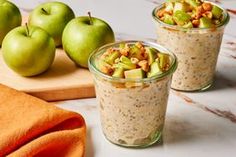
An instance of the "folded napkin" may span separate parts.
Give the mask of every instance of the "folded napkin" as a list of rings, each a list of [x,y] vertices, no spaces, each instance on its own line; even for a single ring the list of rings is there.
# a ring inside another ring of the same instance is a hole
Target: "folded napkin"
[[[0,84],[0,157],[4,156],[15,157],[33,157],[31,156],[40,157],[79,157],[84,156],[85,146],[86,127],[85,122],[82,116],[76,113],[60,109],[53,105],[34,97],[12,89]]]

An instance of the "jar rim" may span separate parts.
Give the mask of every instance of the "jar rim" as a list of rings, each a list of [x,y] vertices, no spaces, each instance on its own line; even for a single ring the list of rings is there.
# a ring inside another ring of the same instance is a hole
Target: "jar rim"
[[[125,41],[120,41],[108,44],[105,45],[93,51],[88,60],[88,66],[90,71],[96,75],[98,75],[107,80],[114,82],[119,82],[123,83],[128,82],[137,82],[135,83],[143,82],[141,83],[150,82],[156,80],[160,80],[172,74],[173,74],[177,67],[177,59],[176,55],[164,47],[156,43],[151,42],[147,41],[129,40],[123,40]],[[107,75],[103,73],[96,67],[95,62],[96,58],[103,53],[109,48],[114,46],[118,46],[121,43],[135,44],[136,42],[140,42],[145,46],[149,46],[154,48],[161,52],[165,53],[170,55],[172,61],[169,69],[166,71],[162,73],[149,78],[141,78],[137,79],[131,78],[122,78],[114,77]]]
[[[206,2],[211,3],[211,4],[216,6],[223,10],[223,14],[224,18],[222,22],[218,25],[216,27],[206,28],[184,28],[180,26],[176,25],[172,25],[165,23],[159,19],[156,15],[157,10],[159,10],[164,7],[165,2],[159,5],[153,9],[152,14],[153,19],[164,27],[174,30],[177,30],[190,32],[207,31],[211,31],[217,29],[218,29],[227,25],[230,19],[230,17],[228,13],[225,9],[218,5],[212,2],[207,1],[203,1]]]

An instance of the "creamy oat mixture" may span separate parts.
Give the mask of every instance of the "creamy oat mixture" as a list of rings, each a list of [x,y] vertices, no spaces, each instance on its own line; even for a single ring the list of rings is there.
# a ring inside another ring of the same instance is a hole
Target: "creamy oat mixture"
[[[176,71],[173,76],[172,81],[171,87],[178,90],[190,91],[199,90],[206,87],[212,83],[215,72],[216,65],[222,39],[223,33],[223,29],[215,29],[214,31],[210,31],[210,30],[206,32],[202,31],[195,33],[178,31],[172,30],[162,27],[158,23],[157,30],[157,42],[162,45],[167,47],[173,52],[174,52],[178,59],[178,67]]]
[[[144,84],[140,86],[131,88],[125,88],[123,87],[97,77],[95,77],[95,83],[97,98],[99,102],[99,107],[103,132],[107,139],[114,143],[121,145],[128,146],[143,146],[151,144],[155,142],[160,138],[164,124],[167,103],[171,76],[169,76],[160,81],[155,81],[150,83]]]
[[[131,147],[139,147],[151,145],[160,139],[164,123],[167,103],[173,69],[170,69],[170,66],[177,68],[174,60],[174,56],[171,57],[169,53],[162,53],[152,47],[143,45],[143,42],[123,42],[116,46],[107,48],[94,59],[94,65],[100,73],[95,73],[94,78],[97,99],[99,103],[100,114],[102,127],[104,134],[109,141],[119,145]],[[161,78],[157,78],[157,76],[161,75],[164,74]],[[168,75],[163,73],[168,72]]]
[[[172,51],[177,56],[178,60],[178,67],[173,77],[171,87],[178,90],[189,91],[193,91],[206,89],[212,84],[216,66],[218,55],[220,48],[223,34],[224,30],[224,26],[220,26],[226,18],[223,9],[212,3],[206,1],[198,0],[167,0],[160,8],[154,11],[154,16],[157,26],[157,42]]]

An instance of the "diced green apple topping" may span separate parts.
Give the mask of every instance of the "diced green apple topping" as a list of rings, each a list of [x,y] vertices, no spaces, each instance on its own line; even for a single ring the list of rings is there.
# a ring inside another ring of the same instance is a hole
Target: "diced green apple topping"
[[[175,23],[172,16],[168,14],[164,14],[164,22],[171,25],[175,25]]]
[[[116,58],[118,58],[120,54],[118,51],[114,51],[114,52],[107,56],[105,60],[108,64],[113,64]]]
[[[148,77],[152,77],[156,75],[160,74],[168,70],[170,65],[170,57],[168,54],[159,52],[157,49],[151,47],[145,46],[140,42],[136,42],[138,43],[132,44],[121,43],[118,48],[110,48],[105,51],[97,60],[96,67],[103,73],[110,76],[118,78],[123,78],[140,79]]]
[[[130,70],[124,72],[125,78],[131,78],[136,79],[145,78],[145,72],[140,68],[136,69]]]
[[[165,64],[167,63],[171,62],[170,61],[169,55],[164,53],[159,53],[158,56],[159,65],[161,69],[165,69],[165,70],[169,69],[169,64]]]
[[[114,71],[114,73],[112,75],[113,77],[124,78],[124,68],[122,67],[117,67]]]
[[[132,63],[130,59],[122,55],[120,58],[120,62],[116,65],[120,65],[118,66],[122,67],[127,70],[135,69],[136,67],[136,65]]]
[[[206,17],[201,17],[200,20],[199,28],[208,28],[212,27],[213,23],[212,24],[211,20]]]
[[[148,54],[148,64],[150,65],[154,62],[157,57],[158,51],[155,49],[150,47],[146,47],[145,49],[147,54]]]
[[[186,12],[191,11],[191,10],[188,4],[184,2],[183,3],[179,2],[176,2],[172,5],[174,5],[174,7],[172,11],[175,12],[179,10]]]
[[[213,15],[214,18],[219,19],[221,17],[223,10],[216,6],[213,6],[212,9],[212,11],[211,11]]]
[[[156,62],[156,61],[152,63],[150,69],[151,70],[147,73],[147,77],[153,77],[154,76],[162,73],[162,70],[161,70],[159,62]]]
[[[158,10],[156,14],[159,19],[165,23],[171,25],[176,25],[180,26],[184,28],[210,28],[214,27],[218,25],[222,22],[223,18],[223,10],[217,6],[212,4],[212,3],[201,1],[203,0],[165,0],[167,1],[164,6],[164,7],[159,10]]]
[[[176,10],[178,11],[174,12],[173,17],[174,21],[179,25],[182,26],[186,24],[190,21],[191,17],[190,15],[185,12],[181,10]]]

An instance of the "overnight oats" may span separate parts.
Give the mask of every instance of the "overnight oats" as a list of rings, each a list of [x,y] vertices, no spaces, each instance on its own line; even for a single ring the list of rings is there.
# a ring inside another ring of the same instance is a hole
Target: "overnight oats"
[[[185,91],[193,91],[204,90],[211,86],[214,77],[217,60],[225,27],[229,20],[229,15],[224,9],[212,3],[198,0],[168,0],[167,2],[158,7],[153,10],[153,17],[157,26],[156,33],[157,31],[157,43],[169,48],[178,58],[178,67],[173,77],[171,86],[173,89]]]
[[[158,141],[161,137],[162,131],[164,124],[167,103],[172,75],[177,66],[177,61],[175,55],[159,45],[154,43],[130,41],[124,41],[111,44],[102,47],[92,54],[89,60],[89,70],[93,73],[97,98],[99,105],[102,129],[105,136],[111,142],[122,146],[131,147],[146,147]]]

